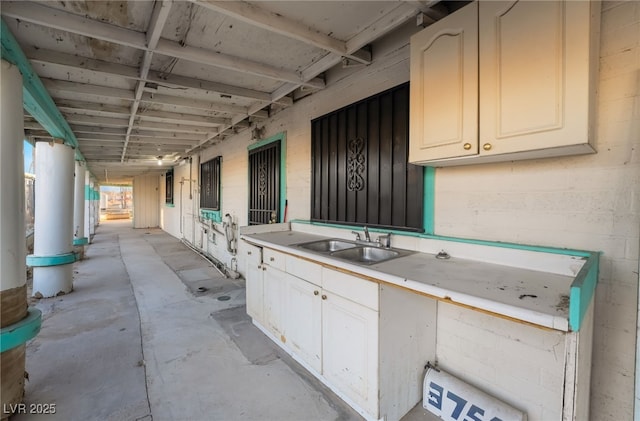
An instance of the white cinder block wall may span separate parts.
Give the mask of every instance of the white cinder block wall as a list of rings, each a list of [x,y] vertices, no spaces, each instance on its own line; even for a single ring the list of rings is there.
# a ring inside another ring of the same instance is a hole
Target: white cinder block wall
[[[596,297],[590,419],[595,420],[629,420],[633,418],[633,407],[640,223],[640,95],[640,1],[624,2],[604,2],[602,8],[601,49],[597,138],[598,153],[593,155],[438,169],[436,173],[435,226],[436,234],[471,238],[602,251],[600,274]],[[302,100],[265,122],[265,138],[284,131],[287,138],[287,195],[290,219],[310,217],[310,120],[329,112],[409,80],[409,36],[418,30],[412,25],[407,25],[398,33],[374,46],[374,63],[368,67],[333,71],[328,74],[328,88]],[[222,154],[222,214],[231,213],[241,225],[247,224],[247,146],[251,143],[247,130],[201,153],[202,162]],[[164,228],[175,236],[175,221],[178,205],[176,196],[176,208],[164,210]],[[520,332],[512,324],[496,321],[494,326],[483,326],[504,333],[505,337]],[[452,325],[459,324],[464,315],[454,311],[442,311]],[[231,257],[219,243],[217,248],[210,249],[227,265]],[[500,358],[486,358],[489,352],[483,358],[485,370],[492,371],[491,364],[500,364]],[[180,180],[182,167],[177,167],[175,175],[176,183]],[[455,364],[455,354],[448,354],[450,363]],[[442,347],[438,352],[454,352]]]

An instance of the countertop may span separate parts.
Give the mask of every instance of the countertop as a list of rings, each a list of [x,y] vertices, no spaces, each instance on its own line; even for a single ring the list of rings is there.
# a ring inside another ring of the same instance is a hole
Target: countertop
[[[416,252],[408,256],[393,259],[373,265],[361,265],[313,252],[296,246],[297,244],[330,238],[318,235],[294,231],[281,231],[255,234],[242,234],[242,238],[250,243],[269,248],[317,262],[324,265],[345,270],[379,280],[381,282],[398,286],[448,302],[463,305],[527,323],[563,331],[569,331],[569,293],[574,277],[552,273],[452,257],[448,259],[436,259],[434,254]]]

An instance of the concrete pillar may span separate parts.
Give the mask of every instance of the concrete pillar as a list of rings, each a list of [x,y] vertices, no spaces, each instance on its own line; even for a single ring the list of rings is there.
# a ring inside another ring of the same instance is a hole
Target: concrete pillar
[[[96,215],[95,209],[96,211],[95,190],[95,182],[92,180],[90,180],[90,211],[89,215],[90,219],[90,223],[89,227],[90,229],[89,233],[92,237],[95,233],[96,221],[95,215]]]
[[[34,255],[28,257],[28,262],[33,267],[33,297],[51,297],[71,292],[73,288],[73,270],[72,265],[75,260],[73,249],[73,221],[74,165],[74,149],[57,140],[53,142],[36,142],[35,222],[34,231]]]
[[[0,277],[0,326],[3,330],[4,343],[4,329],[21,321],[27,316],[27,295],[25,257],[26,253],[24,216],[25,212],[24,192],[23,143],[24,137],[22,99],[22,77],[16,66],[2,60],[0,75],[0,183]],[[3,408],[10,407],[21,402],[24,394],[25,346],[23,342],[21,345],[5,350],[0,354],[1,404]]]
[[[74,210],[73,239],[74,251],[79,254],[81,260],[84,256],[84,246],[89,243],[85,233],[85,224],[84,220],[85,216],[85,163],[81,161],[75,161],[74,184]]]
[[[91,216],[91,204],[90,181],[90,177],[91,177],[90,173],[87,169],[85,172],[85,177],[84,196],[85,200],[84,209],[84,216],[85,214],[84,221],[85,227],[84,232],[88,239],[88,243],[91,243],[92,238],[91,233],[90,225],[91,221],[90,214]]]

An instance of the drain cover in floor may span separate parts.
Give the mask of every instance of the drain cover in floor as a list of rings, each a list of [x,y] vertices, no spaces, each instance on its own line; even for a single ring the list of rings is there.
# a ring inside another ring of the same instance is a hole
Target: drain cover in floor
[[[220,301],[226,301],[230,300],[231,297],[226,295],[222,295],[224,296],[219,296],[217,299]]]

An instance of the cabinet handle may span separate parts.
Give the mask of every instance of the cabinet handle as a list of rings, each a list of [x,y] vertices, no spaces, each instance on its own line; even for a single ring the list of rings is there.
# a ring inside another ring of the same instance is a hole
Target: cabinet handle
[[[315,296],[319,295],[319,291],[316,290],[313,292]]]
[[[273,261],[275,260],[274,257],[270,257],[270,261],[274,262]]]
[[[327,298],[328,297],[324,294],[321,296],[322,300],[326,300]]]
[[[486,143],[483,145],[483,149],[486,151],[487,151],[491,150],[492,146],[490,143]]]
[[[464,149],[466,150],[470,150],[472,146],[470,143],[465,143],[463,146]]]

